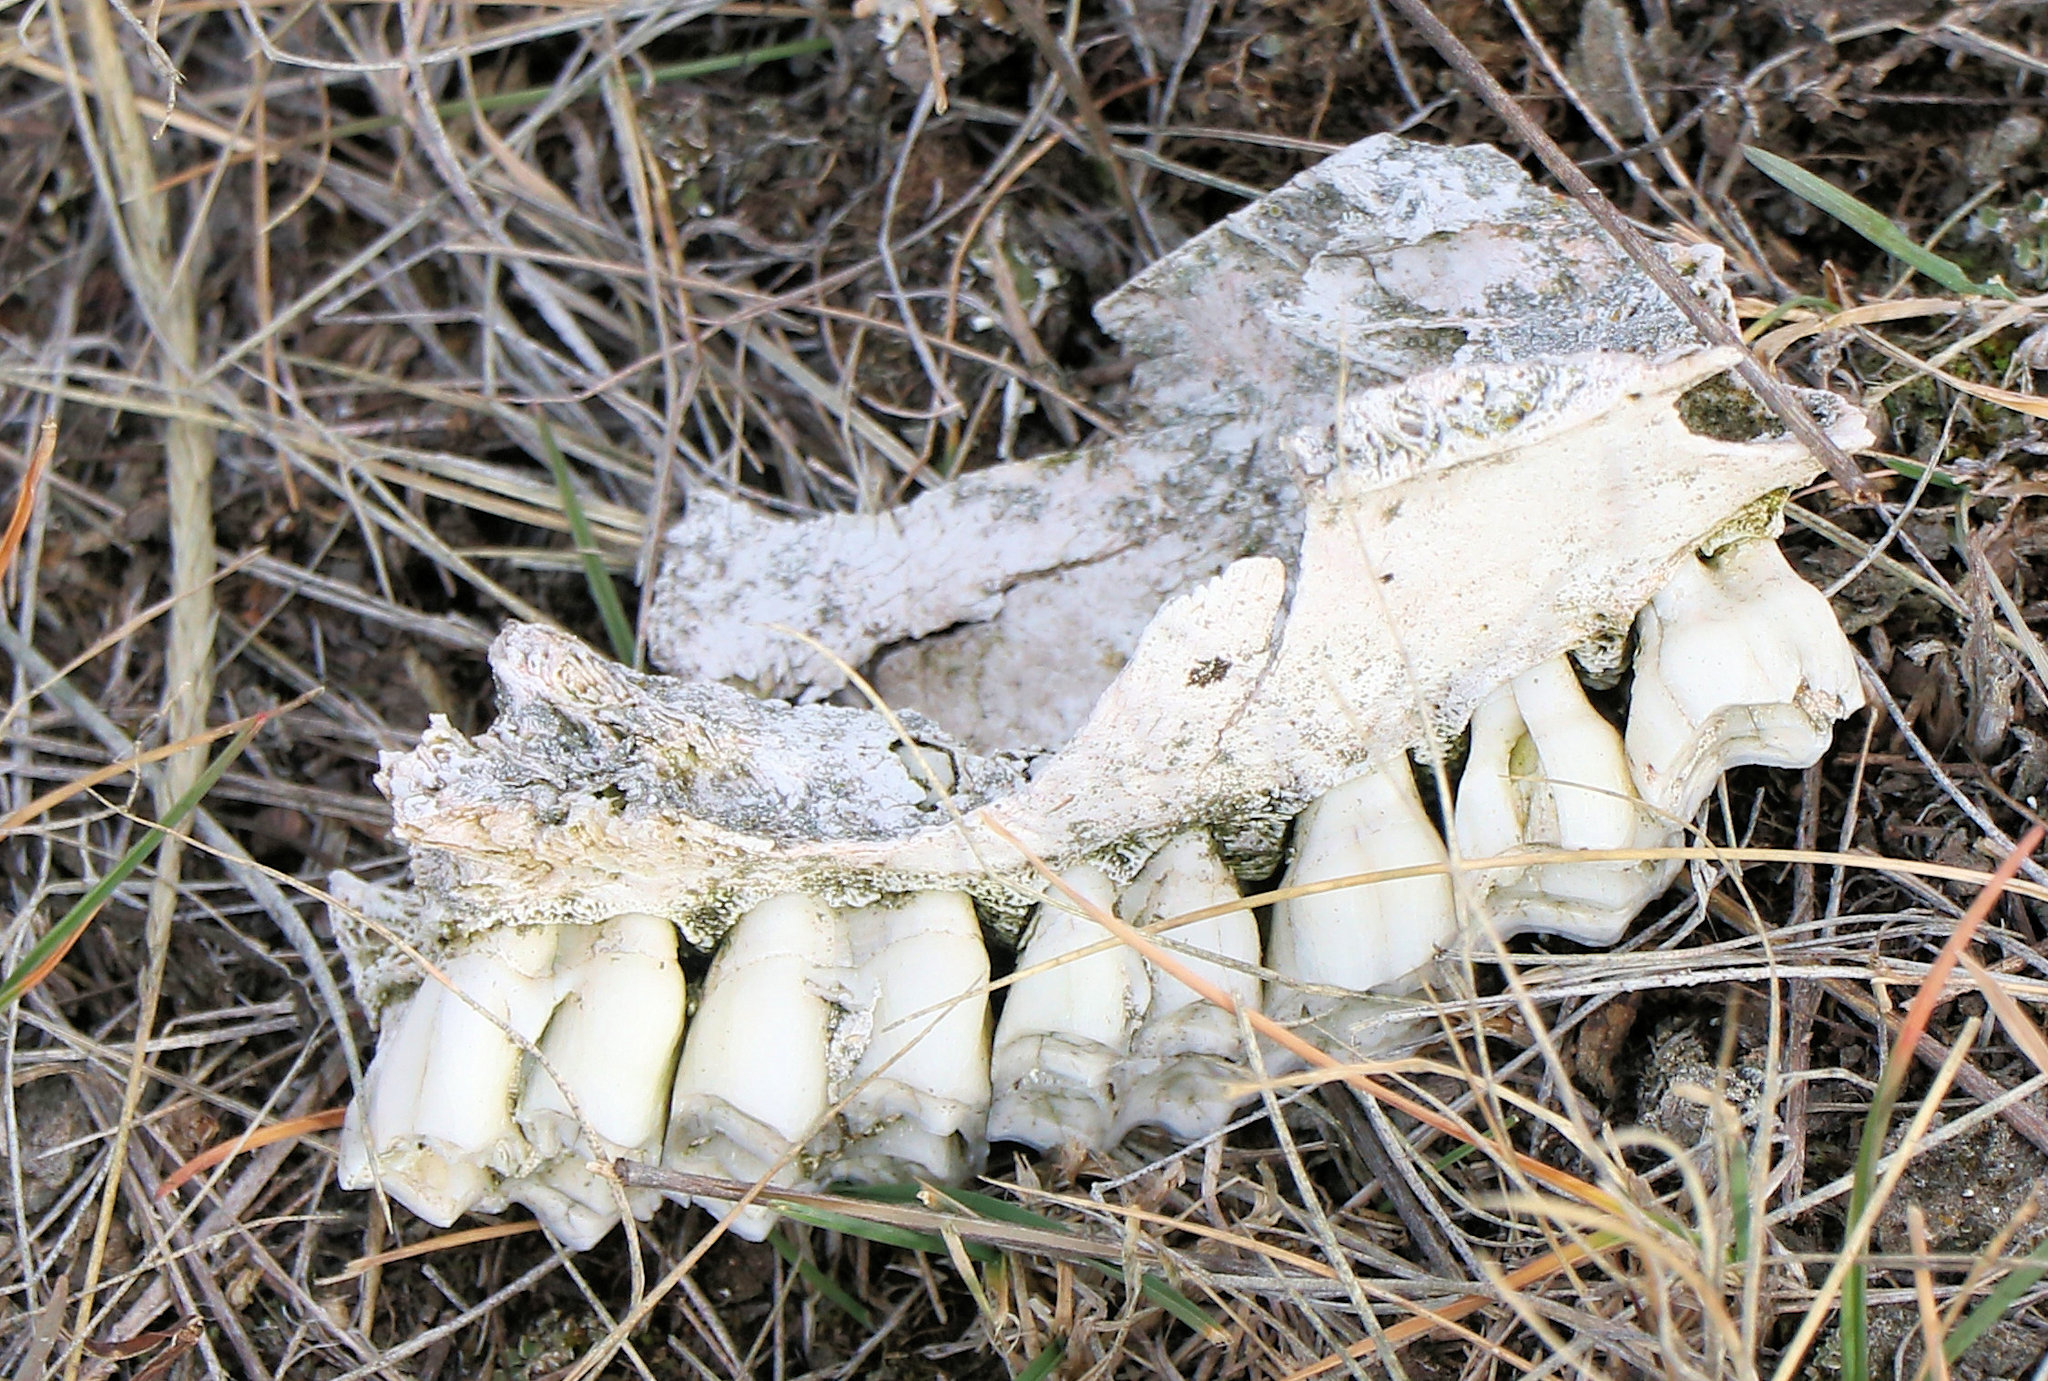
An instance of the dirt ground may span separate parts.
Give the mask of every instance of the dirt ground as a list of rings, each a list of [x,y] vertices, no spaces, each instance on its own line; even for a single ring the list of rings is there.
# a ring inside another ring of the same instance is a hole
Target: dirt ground
[[[494,713],[484,650],[504,619],[546,620],[606,645],[540,431],[544,416],[631,617],[661,529],[694,487],[718,486],[797,513],[902,498],[969,468],[1082,443],[1120,412],[1128,366],[1089,308],[1149,260],[1335,149],[1372,133],[1502,146],[1546,180],[1532,154],[1388,0],[1114,0],[1073,9],[979,0],[885,52],[871,17],[781,0],[534,4],[17,3],[0,38],[0,448],[8,531],[0,662],[9,676],[0,969],[37,968],[33,947],[137,846],[224,742],[139,763],[137,754],[278,707],[167,845],[120,878],[92,923],[3,1016],[0,1371],[11,1376],[569,1378],[629,1312],[631,1346],[603,1374],[688,1377],[1310,1376],[2042,1376],[2048,1320],[2021,1259],[2048,1233],[2044,892],[2000,899],[1970,949],[1987,974],[1943,991],[1884,1138],[1904,1166],[1867,1226],[1867,1360],[1832,1322],[1871,1103],[1927,968],[2048,787],[2048,608],[2031,567],[2048,546],[2037,368],[2047,365],[2048,15],[2038,3],[1780,0],[1436,0],[1435,13],[1622,210],[1655,237],[1723,245],[1746,324],[1822,326],[1776,346],[1785,376],[1860,400],[1880,430],[1869,503],[1822,484],[1798,496],[1785,544],[1890,692],[1808,773],[1738,771],[1708,824],[1719,843],[1814,851],[1808,862],[1706,868],[1637,923],[1618,955],[1531,944],[1522,975],[1543,1030],[1503,1005],[1482,1050],[1428,1049],[1442,1071],[1483,1054],[1497,1088],[1524,1100],[1507,1134],[1522,1151],[1617,1196],[1599,1211],[1530,1205],[1486,1162],[1331,1090],[1197,1158],[1145,1139],[1086,1163],[999,1164],[997,1192],[1161,1267],[1220,1326],[1209,1335],[1098,1269],[1013,1250],[979,1263],[793,1226],[777,1249],[727,1240],[668,1282],[709,1221],[677,1209],[574,1257],[523,1231],[382,1259],[443,1233],[336,1187],[333,1124],[371,1033],[349,997],[320,894],[334,868],[393,878],[404,862],[372,774],[437,714],[477,732]],[[1794,158],[2014,300],[1942,288],[1752,169],[1743,144]],[[299,1130],[164,1194],[165,1178],[208,1146],[273,1123]],[[1976,1327],[1969,1350],[1923,1365],[1928,1342]],[[1416,1085],[1479,1106],[1453,1075],[1420,1073]],[[1921,304],[1825,325],[1820,316],[1881,301]],[[1134,1207],[1198,1228],[1132,1227]],[[1030,291],[999,302],[998,262]],[[1883,859],[1961,870],[1907,876]]]

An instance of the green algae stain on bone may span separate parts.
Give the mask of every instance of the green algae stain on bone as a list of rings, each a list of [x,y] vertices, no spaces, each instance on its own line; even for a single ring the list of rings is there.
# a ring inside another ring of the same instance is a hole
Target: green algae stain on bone
[[[1758,398],[1725,373],[1704,381],[1682,395],[1677,404],[1679,416],[1690,432],[1716,440],[1734,443],[1749,443],[1784,430],[1776,418]]]

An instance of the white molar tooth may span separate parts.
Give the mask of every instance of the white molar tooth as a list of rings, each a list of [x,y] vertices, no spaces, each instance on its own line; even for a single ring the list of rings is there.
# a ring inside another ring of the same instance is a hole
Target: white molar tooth
[[[1864,705],[1856,659],[1824,595],[1794,573],[1773,539],[1744,540],[1708,559],[1690,558],[1639,615],[1636,666],[1626,730],[1627,754],[1643,799],[1675,821],[1690,821],[1725,770],[1742,764],[1802,768],[1816,763],[1832,741],[1834,724]]]
[[[1607,850],[1653,847],[1671,843],[1674,832],[1639,801],[1621,736],[1589,703],[1567,658],[1559,655],[1502,686],[1473,713],[1470,752],[1458,789],[1453,821],[1462,857],[1475,859],[1510,855],[1525,848]],[[1532,929],[1596,944],[1613,943],[1637,913],[1667,887],[1677,868],[1676,862],[1561,861],[1474,873],[1473,879],[1502,937]]]
[[[830,1104],[829,1045],[838,1008],[832,997],[849,961],[846,921],[839,912],[800,894],[784,894],[760,903],[739,918],[713,962],[699,1007],[685,1038],[669,1113],[664,1164],[675,1170],[749,1182],[759,1180],[780,1162],[771,1182],[792,1189],[808,1184],[804,1139],[814,1132]],[[749,1240],[762,1240],[775,1222],[774,1212],[752,1205],[730,1222],[733,1231]],[[695,1201],[721,1219],[732,1213],[730,1202],[702,1197]]]
[[[439,967],[447,986],[429,976],[385,1027],[361,1096],[353,1102],[344,1132],[341,1176],[345,1187],[366,1188],[375,1183],[427,1221],[446,1227],[470,1207],[501,1208],[500,1180],[526,1171],[533,1156],[513,1116],[523,1049],[506,1028],[530,1042],[541,1035],[556,1001],[552,970],[559,928],[530,926],[495,929],[465,940]]]
[[[1226,1124],[1243,1095],[1233,1099],[1228,1089],[1248,1079],[1238,1017],[1202,997],[1177,979],[1147,963],[1151,999],[1128,1056],[1110,1076],[1118,1098],[1113,1140],[1138,1126],[1158,1125],[1186,1141],[1202,1140]],[[1120,899],[1120,915],[1134,926],[1145,927],[1239,899],[1241,892],[1206,831],[1194,830],[1175,837],[1155,853]],[[1254,972],[1261,956],[1257,923],[1249,910],[1237,909],[1178,927],[1160,937],[1184,949],[1174,956],[1203,978],[1225,991],[1241,1008],[1258,1009],[1262,983]],[[1184,952],[1187,948],[1235,962],[1231,965]]]
[[[1086,958],[1062,963],[1019,979],[1010,986],[995,1037],[991,1076],[993,1090],[988,1139],[1018,1142],[1042,1150],[1065,1144],[1096,1150],[1110,1146],[1114,1116],[1113,1071],[1130,1052],[1131,1042],[1150,1003],[1150,985],[1142,957],[1120,943]],[[1038,907],[1018,957],[1019,972],[1035,969],[1109,938],[1110,933],[1058,892]],[[1065,871],[1064,881],[1098,907],[1113,909],[1117,887],[1100,869],[1084,864]]]
[[[1442,873],[1370,883],[1279,901],[1274,908],[1266,961],[1279,978],[1267,991],[1267,1012],[1282,1019],[1314,1018],[1323,1044],[1352,1045],[1370,1042],[1367,1032],[1387,1020],[1377,1005],[1303,991],[1296,984],[1348,990],[1360,995],[1376,990],[1392,993],[1413,989],[1417,972],[1460,933],[1450,878]],[[1294,853],[1282,885],[1292,887],[1362,874],[1447,862],[1447,848],[1421,801],[1405,757],[1340,784],[1312,803],[1296,820]]]
[[[848,1098],[841,1115],[850,1139],[834,1153],[820,1178],[872,1183],[899,1181],[912,1174],[956,1181],[978,1169],[984,1152],[990,1093],[988,997],[989,961],[972,901],[964,893],[933,891],[846,912],[852,964],[846,1005],[863,1016],[864,1042],[843,1085]]]
[[[649,914],[622,914],[595,926],[564,928],[554,978],[562,997],[537,1045],[547,1064],[529,1059],[516,1119],[541,1164],[504,1188],[505,1197],[526,1204],[559,1239],[582,1251],[603,1237],[619,1221],[618,1195],[606,1180],[585,1168],[589,1160],[660,1159],[685,1012],[686,984],[677,956],[678,936],[672,924]],[[644,1221],[660,1198],[650,1190],[627,1190],[626,1203]],[[577,1110],[588,1122],[595,1146],[577,1122]],[[574,1102],[564,1096],[549,1068],[567,1085]]]

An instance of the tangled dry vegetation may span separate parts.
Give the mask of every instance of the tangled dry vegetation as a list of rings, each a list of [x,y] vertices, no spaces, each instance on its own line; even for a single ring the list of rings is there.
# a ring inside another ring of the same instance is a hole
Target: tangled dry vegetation
[[[965,468],[1114,430],[1125,367],[1090,323],[1089,304],[1159,252],[1338,145],[1376,131],[1519,146],[1389,0],[985,2],[887,54],[844,9],[753,0],[506,5],[54,1],[13,4],[0,48],[0,443],[16,518],[5,537],[5,970],[0,1371],[19,1377],[1047,1376],[2040,1376],[2048,1051],[2032,1014],[2048,994],[2048,874],[2031,862],[1986,913],[1953,980],[1934,961],[2048,785],[2048,611],[2030,565],[2048,545],[2037,376],[2048,272],[2048,36],[2037,5],[1795,0],[1439,0],[1438,13],[1621,207],[1654,234],[1726,246],[1761,350],[1789,376],[1856,396],[1884,420],[1869,504],[1818,486],[1795,505],[1794,558],[1831,593],[1884,693],[1805,777],[1737,774],[1706,824],[1723,853],[1612,954],[1532,949],[1446,1009],[1443,1040],[1378,1078],[1505,1153],[1484,1154],[1344,1086],[1279,1088],[1224,1140],[1192,1150],[1138,1142],[1101,1161],[1003,1165],[990,1192],[1040,1218],[1006,1222],[944,1203],[898,1207],[922,1241],[856,1222],[701,1249],[707,1219],[677,1211],[571,1259],[516,1222],[447,1237],[334,1188],[331,1128],[368,1034],[339,989],[319,892],[329,869],[396,866],[370,771],[438,711],[473,730],[491,715],[481,649],[508,616],[604,637],[569,518],[629,590],[686,492],[714,485],[797,511],[884,506]],[[2017,300],[1942,291],[1748,168],[1742,143],[1794,157]],[[191,1157],[258,1127],[279,1130],[173,1184]],[[92,898],[105,902],[66,954],[37,944]],[[543,424],[567,460],[565,506]]]

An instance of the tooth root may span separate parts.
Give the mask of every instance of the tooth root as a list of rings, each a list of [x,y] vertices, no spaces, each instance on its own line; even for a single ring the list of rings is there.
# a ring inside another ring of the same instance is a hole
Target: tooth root
[[[789,1188],[808,1183],[803,1140],[816,1128],[830,1104],[828,1054],[836,1008],[831,996],[849,961],[847,926],[839,912],[800,895],[784,894],[755,906],[734,925],[708,974],[699,1008],[685,1038],[670,1109],[664,1164],[675,1170],[754,1182],[787,1157],[772,1182]],[[733,1232],[760,1241],[775,1221],[772,1212],[751,1206],[733,1222]],[[722,1219],[731,1212],[730,1203],[700,1198],[697,1203]]]
[[[512,1113],[523,1052],[513,1038],[455,994],[459,991],[530,1042],[541,1034],[555,1003],[551,973],[558,927],[508,927],[483,933],[462,943],[440,967],[448,987],[429,976],[384,1028],[376,1056],[352,1107],[343,1138],[343,1181],[354,1188],[376,1183],[424,1219],[445,1227],[474,1205],[503,1206],[499,1182],[524,1170],[532,1155]]]
[[[979,1167],[984,1153],[990,1091],[988,999],[989,959],[971,899],[959,892],[927,892],[846,913],[853,966],[842,1036],[857,1022],[861,1047],[847,1056],[853,1067],[842,1083],[848,1098],[841,1115],[849,1138],[819,1177],[867,1183],[898,1181],[914,1175],[957,1181]]]
[[[539,1061],[528,1060],[516,1119],[541,1164],[505,1186],[505,1198],[526,1204],[557,1237],[580,1251],[603,1237],[619,1220],[618,1199],[608,1182],[586,1169],[586,1162],[623,1156],[642,1161],[660,1158],[684,1017],[686,993],[674,926],[654,916],[626,913],[594,926],[564,927],[554,979],[562,997],[537,1047],[567,1087],[597,1140],[593,1145],[556,1081]],[[660,1198],[647,1190],[626,1191],[627,1205],[643,1220]]]
[[[1044,1150],[1064,1143],[1095,1150],[1109,1146],[1115,1108],[1110,1078],[1125,1056],[1151,997],[1143,959],[1117,944],[1105,951],[1024,977],[1010,986],[996,1033],[992,1065],[993,1097],[989,1122],[989,1140],[1010,1140]],[[1038,907],[1017,962],[1020,972],[1038,967],[1109,938],[1109,932],[1058,896]],[[1098,869],[1084,865],[1067,871],[1065,880],[1099,907],[1112,908],[1116,897],[1115,885]]]
[[[1854,655],[1824,596],[1792,570],[1774,541],[1765,538],[1742,543],[1707,560],[1689,559],[1637,618],[1638,648],[1626,735],[1628,757],[1642,795],[1653,807],[1678,820],[1691,820],[1724,770],[1741,764],[1801,768],[1818,761],[1832,740],[1834,723],[1862,706],[1863,694]]]
[[[1313,1017],[1326,1044],[1351,1045],[1371,1042],[1368,1030],[1386,1020],[1378,1004],[1301,991],[1299,984],[1341,989],[1353,994],[1413,987],[1413,975],[1459,933],[1449,877],[1439,874],[1355,886],[1275,903],[1267,962],[1281,980],[1268,988],[1267,1010],[1278,1018]],[[1304,885],[1358,874],[1446,861],[1448,851],[1421,802],[1405,759],[1339,785],[1310,805],[1296,821],[1296,844],[1284,885]]]
[[[1111,1074],[1118,1101],[1112,1141],[1139,1125],[1158,1125],[1187,1141],[1200,1140],[1224,1126],[1247,1095],[1232,1096],[1227,1090],[1247,1080],[1238,1019],[1149,963],[1150,1003],[1127,1056]],[[1206,831],[1189,831],[1169,841],[1148,862],[1119,901],[1123,917],[1142,928],[1237,899],[1241,892]],[[1257,924],[1249,910],[1236,910],[1176,928],[1165,936],[1173,943],[1254,968],[1261,958]],[[1240,1007],[1257,1009],[1261,995],[1260,978],[1244,969],[1179,952],[1175,957],[1230,995]]]
[[[1462,855],[1473,859],[1508,855],[1522,849],[1620,849],[1665,845],[1673,834],[1638,801],[1621,737],[1589,703],[1566,658],[1561,655],[1502,686],[1474,711],[1470,753],[1459,787],[1454,823]],[[1503,936],[1536,929],[1596,944],[1612,943],[1639,911],[1671,882],[1676,863],[1606,861],[1544,863],[1517,870],[1490,869],[1471,876]]]

